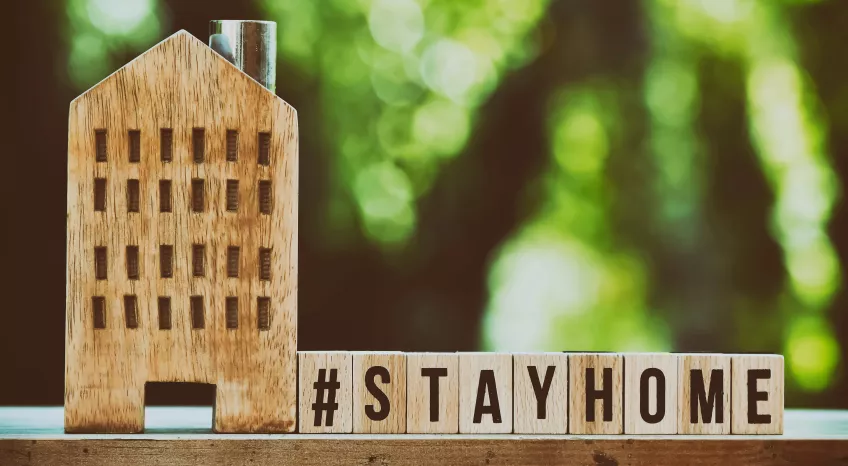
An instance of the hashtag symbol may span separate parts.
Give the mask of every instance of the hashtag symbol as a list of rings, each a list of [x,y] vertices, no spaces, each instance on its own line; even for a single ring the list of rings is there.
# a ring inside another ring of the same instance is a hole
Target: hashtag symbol
[[[334,413],[338,408],[338,403],[336,403],[336,390],[340,389],[340,384],[337,380],[337,369],[334,368],[330,370],[330,380],[326,380],[326,369],[319,369],[318,374],[318,380],[314,382],[313,387],[316,391],[316,402],[312,403],[312,408],[315,412],[314,427],[320,427],[321,423],[322,413],[326,411],[326,426],[333,426],[333,421]],[[327,392],[327,401],[324,403],[325,391]]]

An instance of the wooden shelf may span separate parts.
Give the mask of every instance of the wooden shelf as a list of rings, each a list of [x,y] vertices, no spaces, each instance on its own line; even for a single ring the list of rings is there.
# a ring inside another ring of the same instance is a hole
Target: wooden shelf
[[[70,435],[63,432],[62,407],[0,407],[0,465],[37,464],[78,464],[131,465],[174,464],[332,465],[351,464],[399,465],[555,465],[708,465],[823,465],[848,464],[848,411],[812,411],[790,410],[786,411],[785,434],[778,436],[641,436],[503,435],[306,435],[239,435],[211,433],[211,407],[153,407],[146,410],[147,433],[120,435]]]

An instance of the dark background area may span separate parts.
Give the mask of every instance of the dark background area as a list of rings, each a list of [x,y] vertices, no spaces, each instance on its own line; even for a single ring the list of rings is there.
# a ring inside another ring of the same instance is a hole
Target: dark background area
[[[380,28],[374,15],[347,11],[335,2],[307,2],[317,28],[305,56],[287,37],[281,37],[277,94],[298,109],[301,137],[298,349],[438,351],[505,350],[568,350],[769,351],[787,356],[787,407],[848,407],[848,290],[844,284],[848,257],[848,207],[841,194],[848,172],[848,63],[841,56],[848,39],[848,4],[836,1],[807,2],[773,1],[735,10],[736,20],[705,7],[714,19],[686,20],[692,12],[661,1],[544,1],[524,32],[509,40],[523,43],[523,56],[494,63],[496,77],[476,99],[458,99],[469,116],[468,138],[434,162],[398,158],[389,146],[374,150],[377,162],[394,164],[412,185],[413,226],[397,235],[385,218],[370,219],[357,177],[362,159],[345,159],[345,140],[360,135],[379,142],[380,122],[394,107],[373,96],[374,75],[344,80],[319,62],[342,49],[364,56],[362,39]],[[297,29],[298,1],[154,0],[160,23],[149,38],[110,44],[105,63],[88,62],[71,53],[74,35],[84,33],[72,18],[74,8],[97,8],[84,0],[15,2],[6,71],[2,190],[0,252],[4,265],[0,318],[0,406],[63,403],[66,173],[68,104],[78,93],[180,28],[205,41],[211,19],[268,19],[277,21],[283,32]],[[505,17],[524,14],[510,2],[471,2],[461,7],[433,0],[422,10],[425,26],[446,35],[465,18],[481,18],[479,27],[502,31]],[[148,394],[148,404],[189,403],[212,399],[195,388],[163,386]],[[413,104],[440,98],[425,74],[416,81]],[[584,300],[570,299],[594,285],[598,292]],[[433,42],[426,33],[414,50]],[[352,115],[336,115],[335,107],[346,108]],[[371,93],[359,94],[363,80]],[[419,190],[417,179],[430,178]]]

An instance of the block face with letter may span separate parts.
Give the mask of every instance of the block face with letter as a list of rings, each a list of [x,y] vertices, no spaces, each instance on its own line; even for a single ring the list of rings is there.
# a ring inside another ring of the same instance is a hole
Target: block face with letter
[[[784,389],[784,360],[782,355],[751,355],[733,355],[731,360],[732,372],[732,406],[731,411],[732,423],[731,430],[732,434],[766,435],[783,433]]]
[[[507,353],[459,353],[459,375],[460,379],[459,390],[459,433],[510,433],[512,429],[513,400],[512,379],[512,355]]]
[[[459,428],[459,357],[457,353],[407,353],[407,433],[457,433]]]
[[[569,353],[568,357],[569,369],[569,434],[621,434],[623,430],[623,354],[607,353]]]
[[[353,374],[353,433],[406,433],[406,409],[407,405],[406,392],[406,355],[399,352],[352,352]]]
[[[352,354],[348,352],[298,352],[299,372],[299,432],[304,433],[350,433],[352,429]]]
[[[513,429],[514,433],[541,434],[563,434],[567,432],[568,422],[568,355],[564,353],[515,353],[513,357],[514,396],[513,401],[514,406]]]
[[[712,435],[731,434],[731,359],[730,355],[714,354],[678,354],[678,434],[705,434]]]
[[[624,358],[624,372],[625,376],[624,391],[624,434],[677,434],[677,410],[678,356],[670,353],[625,353]]]

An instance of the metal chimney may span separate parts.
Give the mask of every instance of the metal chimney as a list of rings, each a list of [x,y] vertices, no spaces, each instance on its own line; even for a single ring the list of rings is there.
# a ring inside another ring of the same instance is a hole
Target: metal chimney
[[[212,20],[210,24],[210,34],[209,43],[210,47],[269,90],[275,93],[276,73],[276,23],[271,21],[235,20]]]

